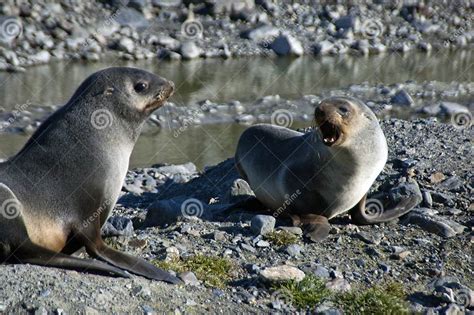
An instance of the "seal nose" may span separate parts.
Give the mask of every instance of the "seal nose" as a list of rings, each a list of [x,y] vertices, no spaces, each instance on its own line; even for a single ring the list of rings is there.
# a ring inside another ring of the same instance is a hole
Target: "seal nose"
[[[175,85],[173,81],[169,80],[168,81],[168,82],[170,89],[172,93],[175,91]]]

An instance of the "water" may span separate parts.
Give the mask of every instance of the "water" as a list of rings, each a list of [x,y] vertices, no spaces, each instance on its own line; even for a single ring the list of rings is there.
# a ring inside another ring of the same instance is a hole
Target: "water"
[[[0,107],[8,109],[28,102],[36,104],[51,105],[64,104],[83,80],[90,74],[100,69],[110,66],[132,66],[142,68],[158,74],[174,81],[177,87],[177,92],[171,101],[183,106],[193,102],[209,99],[215,102],[234,100],[245,102],[251,102],[265,95],[279,94],[283,98],[298,98],[306,94],[317,94],[325,90],[341,88],[361,82],[390,84],[413,80],[420,82],[434,80],[445,82],[474,82],[474,72],[471,67],[474,63],[474,51],[447,52],[443,51],[429,54],[419,53],[400,55],[396,53],[366,57],[334,57],[270,58],[213,59],[189,61],[168,61],[150,60],[135,62],[129,62],[113,60],[95,63],[71,62],[62,62],[30,68],[24,73],[0,73]],[[131,167],[148,166],[154,163],[180,163],[192,161],[200,167],[213,164],[233,155],[238,138],[245,127],[233,124],[191,127],[176,138],[168,131],[141,137],[132,156]],[[0,143],[0,159],[14,154],[28,138],[19,135],[3,136]]]

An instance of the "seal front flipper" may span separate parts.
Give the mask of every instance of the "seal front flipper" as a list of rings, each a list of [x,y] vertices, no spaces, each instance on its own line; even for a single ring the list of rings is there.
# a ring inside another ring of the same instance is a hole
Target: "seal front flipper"
[[[359,225],[368,225],[382,223],[391,221],[398,218],[412,210],[420,201],[416,196],[411,196],[404,199],[394,206],[385,210],[382,203],[376,205],[375,210],[368,213],[368,207],[366,207],[366,203],[367,195],[365,195],[350,211],[350,213],[353,223]]]
[[[303,230],[304,236],[310,239],[311,241],[316,242],[322,241],[328,237],[331,227],[326,217],[320,215],[310,214],[304,214],[300,215],[290,214],[294,226],[301,226]]]

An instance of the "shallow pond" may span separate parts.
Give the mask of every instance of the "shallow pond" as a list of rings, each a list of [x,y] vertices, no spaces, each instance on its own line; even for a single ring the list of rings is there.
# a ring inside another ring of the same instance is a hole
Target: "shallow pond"
[[[85,77],[97,70],[105,67],[122,65],[138,67],[154,72],[174,81],[178,91],[171,101],[183,106],[187,104],[207,99],[216,102],[235,100],[243,102],[251,102],[266,95],[278,94],[283,98],[298,98],[306,94],[317,94],[325,90],[341,88],[354,84],[363,82],[389,84],[413,80],[419,82],[434,80],[445,82],[474,82],[474,73],[471,68],[474,63],[474,51],[449,52],[442,51],[429,54],[417,53],[402,55],[396,53],[367,57],[324,57],[278,58],[212,59],[181,62],[150,60],[134,62],[114,61],[93,63],[73,62],[62,62],[30,68],[24,73],[0,73],[0,107],[7,109],[29,102],[34,104],[55,105],[65,103]],[[216,163],[232,155],[239,136],[246,127],[236,124],[222,124],[192,127],[175,138],[173,132],[165,130],[157,134],[142,136],[135,149],[130,166],[148,166],[154,163],[180,163],[192,161],[199,167]],[[20,135],[7,135],[0,138],[0,159],[14,154],[28,138]]]

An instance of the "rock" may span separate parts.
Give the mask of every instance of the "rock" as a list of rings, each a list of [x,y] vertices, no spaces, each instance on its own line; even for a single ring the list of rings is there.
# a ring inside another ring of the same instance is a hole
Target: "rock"
[[[193,272],[188,271],[179,274],[179,278],[186,284],[184,285],[198,286],[200,283],[196,276]]]
[[[117,216],[113,216],[108,219],[102,228],[102,236],[106,237],[115,236],[129,236],[133,235],[134,231],[133,223],[131,219],[124,217]]]
[[[184,196],[179,197],[181,198],[176,198],[168,200],[158,200],[149,206],[147,210],[147,214],[144,222],[143,223],[144,227],[159,226],[163,226],[177,222],[183,215],[181,208],[182,204],[188,199]]]
[[[353,15],[348,15],[338,18],[334,23],[335,25],[337,30],[344,29],[342,30],[347,30],[351,29],[357,32],[359,24],[359,21],[357,17]]]
[[[460,104],[451,102],[441,102],[440,105],[441,113],[449,115],[451,115],[462,112],[463,113],[469,113],[469,109],[466,107]]]
[[[330,274],[328,269],[320,265],[319,264],[313,272],[314,275],[321,278],[330,278]]]
[[[259,240],[256,244],[257,247],[264,248],[270,247],[270,243],[267,241],[263,240]]]
[[[293,37],[289,35],[280,35],[273,41],[270,47],[274,50],[276,54],[284,56],[291,55],[299,56],[303,55],[304,51],[303,47],[300,41]]]
[[[270,267],[266,268],[260,272],[260,276],[264,281],[269,282],[281,282],[293,280],[299,282],[304,279],[305,275],[303,271],[295,267],[287,265],[279,265],[281,266]]]
[[[279,230],[285,231],[287,232],[294,235],[301,236],[303,235],[303,232],[301,228],[300,227],[284,226],[280,226],[276,229]]]
[[[390,103],[403,106],[407,106],[412,107],[414,104],[414,102],[411,96],[406,91],[402,89],[397,92],[396,93],[390,100]]]
[[[239,178],[235,180],[232,184],[229,194],[229,201],[232,202],[239,202],[243,200],[246,200],[250,198],[255,197],[254,193],[247,182],[244,180]]]
[[[257,251],[253,246],[243,243],[240,245],[242,249],[246,250],[252,253],[256,253]]]
[[[411,179],[408,182],[402,183],[397,186],[389,190],[388,196],[392,204],[397,204],[406,198],[410,197],[414,199],[412,206],[414,207],[418,205],[423,199],[422,194],[418,185],[415,180]]]
[[[118,10],[114,20],[116,22],[121,26],[127,26],[136,29],[141,30],[145,29],[149,26],[149,22],[146,19],[143,14],[132,8],[123,7]]]
[[[187,41],[181,44],[180,52],[183,58],[186,59],[193,59],[197,58],[201,55],[202,51],[196,44],[194,41]]]
[[[296,244],[292,244],[286,247],[286,251],[291,257],[295,257],[299,256],[302,250],[302,247],[300,245]]]
[[[431,215],[425,214],[419,211],[413,211],[407,214],[406,222],[417,225],[426,231],[447,238],[452,237],[464,231],[465,226],[451,220],[446,219],[442,217],[435,215]]]
[[[264,235],[273,232],[275,226],[276,220],[273,216],[263,215],[256,215],[251,221],[251,231],[258,235]]]
[[[226,239],[226,235],[227,233],[223,231],[215,231],[213,235],[214,240],[219,241],[225,241]]]
[[[334,47],[334,44],[331,42],[327,40],[317,43],[314,47],[314,50],[315,54],[324,55],[331,53]]]
[[[377,245],[381,243],[382,237],[381,235],[377,233],[371,232],[370,233],[361,231],[362,232],[358,232],[355,236],[364,242],[368,244],[373,244]]]
[[[133,40],[131,39],[126,37],[122,37],[119,41],[117,47],[120,50],[129,53],[133,53],[135,49],[135,44]]]
[[[351,286],[347,280],[340,278],[336,278],[326,283],[326,288],[334,292],[346,292],[350,291],[351,287]]]
[[[156,168],[156,172],[168,175],[182,174],[186,175],[195,174],[197,171],[196,165],[190,162],[185,164],[177,165],[157,166]]]
[[[259,42],[273,38],[275,38],[279,35],[280,31],[276,28],[272,26],[268,25],[260,25],[253,29],[245,31],[240,35],[244,38],[249,39],[255,42]]]
[[[41,64],[49,62],[51,57],[50,53],[47,51],[44,50],[30,56],[30,60],[31,60],[35,63]]]

